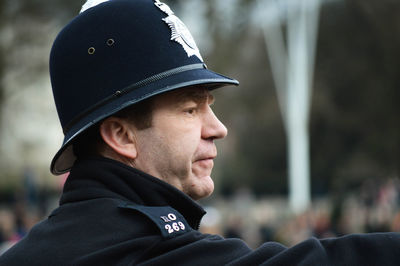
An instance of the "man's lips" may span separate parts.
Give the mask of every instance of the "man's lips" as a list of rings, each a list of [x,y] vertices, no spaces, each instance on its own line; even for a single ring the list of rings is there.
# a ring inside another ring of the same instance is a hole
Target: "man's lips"
[[[215,159],[216,155],[205,155],[203,156],[199,156],[196,160],[195,158],[194,162],[204,161],[211,160],[211,161]]]
[[[194,162],[194,164],[200,166],[201,168],[212,169],[214,164],[213,158],[204,158],[206,159],[201,159]]]
[[[213,161],[216,156],[212,155],[208,155],[206,156],[202,156],[194,161],[194,164],[196,164],[202,167],[207,168],[213,168],[214,163]]]

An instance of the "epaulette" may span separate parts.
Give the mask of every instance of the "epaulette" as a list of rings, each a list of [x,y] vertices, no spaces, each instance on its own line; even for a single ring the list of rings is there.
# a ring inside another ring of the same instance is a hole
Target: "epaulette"
[[[183,216],[183,215],[173,208],[169,206],[150,206],[136,205],[124,202],[125,203],[120,203],[118,207],[125,209],[129,209],[137,211],[145,215],[159,228],[161,233],[164,238],[172,238],[183,234],[189,232],[193,230],[189,225]]]

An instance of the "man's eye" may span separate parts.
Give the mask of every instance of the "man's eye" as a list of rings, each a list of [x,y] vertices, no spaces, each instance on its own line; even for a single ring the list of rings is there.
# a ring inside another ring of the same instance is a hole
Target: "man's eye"
[[[194,115],[196,113],[197,109],[193,107],[194,108],[189,108],[185,110],[185,113],[192,115]]]

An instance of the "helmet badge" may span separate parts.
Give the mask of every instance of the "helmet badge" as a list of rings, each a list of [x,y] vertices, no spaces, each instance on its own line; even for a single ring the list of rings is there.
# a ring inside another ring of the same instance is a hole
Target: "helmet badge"
[[[186,26],[178,17],[174,15],[174,13],[169,6],[164,3],[160,2],[159,0],[155,0],[155,5],[162,11],[168,15],[166,18],[163,18],[163,21],[168,25],[171,30],[171,40],[172,40],[180,44],[186,52],[189,58],[194,55],[198,57],[202,61],[203,61],[202,57],[196,44],[190,32]]]
[[[102,3],[105,2],[110,1],[108,0],[87,0],[85,4],[82,7],[80,11],[80,13],[81,13],[85,11],[90,8]]]

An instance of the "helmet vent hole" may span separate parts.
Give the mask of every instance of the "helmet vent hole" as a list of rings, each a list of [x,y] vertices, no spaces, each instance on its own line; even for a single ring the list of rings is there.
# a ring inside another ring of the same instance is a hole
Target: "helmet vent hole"
[[[88,54],[93,55],[95,52],[95,48],[94,47],[90,47],[88,50]]]
[[[111,39],[108,39],[106,43],[107,43],[108,46],[110,46],[114,45],[115,42],[114,39],[110,38]]]

